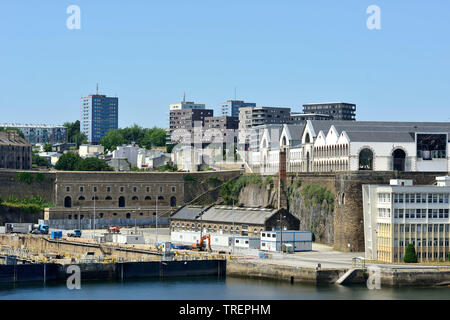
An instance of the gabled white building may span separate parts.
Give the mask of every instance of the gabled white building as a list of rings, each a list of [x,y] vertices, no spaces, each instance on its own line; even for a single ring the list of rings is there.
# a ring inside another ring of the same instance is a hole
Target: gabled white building
[[[308,120],[305,125],[290,125],[284,124],[279,135],[279,141],[275,142],[276,137],[266,127],[263,132],[258,151],[250,151],[249,164],[253,171],[263,174],[275,174],[278,170],[279,153],[280,148],[287,151],[287,172],[331,172],[369,170],[376,171],[390,171],[449,172],[450,167],[449,146],[450,123],[400,122],[328,121]]]

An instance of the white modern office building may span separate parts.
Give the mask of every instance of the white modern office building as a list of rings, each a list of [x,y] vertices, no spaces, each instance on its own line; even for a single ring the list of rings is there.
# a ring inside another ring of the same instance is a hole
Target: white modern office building
[[[183,102],[172,104],[170,104],[170,111],[180,110],[191,109],[205,109],[205,104],[200,104],[192,102],[183,101]]]
[[[411,243],[415,246],[416,253],[419,261],[430,261],[447,260],[450,251],[449,242],[450,234],[449,230],[450,226],[449,212],[450,208],[449,198],[450,194],[450,176],[436,177],[436,185],[413,185],[412,180],[391,180],[390,185],[363,185],[363,208],[364,220],[365,254],[367,259],[388,262],[402,262],[405,252],[406,246]]]

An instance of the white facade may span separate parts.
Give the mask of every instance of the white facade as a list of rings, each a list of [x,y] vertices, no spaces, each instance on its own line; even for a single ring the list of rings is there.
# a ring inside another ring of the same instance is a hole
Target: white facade
[[[439,185],[420,185],[414,186],[410,180],[391,180],[391,185],[363,185],[363,204],[366,259],[390,262],[397,262],[403,259],[406,246],[410,243],[414,244],[420,261],[448,259],[450,231],[450,218],[449,214],[450,208],[450,186],[444,182],[450,181],[449,176],[437,178]]]
[[[287,150],[287,172],[332,172],[365,170],[382,171],[450,172],[449,140],[450,123],[405,123],[338,121],[309,121],[299,130],[300,125],[290,125],[284,124],[280,134],[267,128],[263,128],[258,148],[251,148],[243,158],[254,172],[258,172],[262,174],[274,174],[278,172],[280,148]]]
[[[201,238],[201,233],[193,231],[171,231],[171,242],[175,244],[190,245],[194,244],[200,241]],[[226,235],[214,233],[207,233],[211,235],[211,247],[213,250],[228,249],[232,244],[232,235]],[[204,236],[206,233],[202,234]]]
[[[117,158],[122,159],[127,159],[127,160],[131,165],[131,167],[136,167],[137,165],[137,156],[140,150],[142,150],[142,149],[136,146],[128,145],[125,145],[117,147],[117,149],[112,152],[112,158],[115,159]]]
[[[44,158],[47,159],[47,160],[51,166],[55,166],[59,159],[62,155],[61,153],[53,152],[42,152],[38,153],[39,156]]]
[[[170,111],[188,109],[205,109],[205,104],[197,104],[193,102],[180,102],[182,103],[170,104]]]
[[[261,240],[260,250],[265,251],[281,251],[281,244],[291,244],[294,252],[307,251],[312,251],[312,233],[307,231],[297,231],[287,230],[285,231],[262,231],[260,240]]]
[[[94,157],[96,157],[104,153],[104,146],[100,145],[95,145],[83,144],[85,145],[80,145],[79,150],[79,156],[83,158]]]
[[[234,246],[235,248],[254,249],[260,249],[260,245],[261,241],[260,238],[254,238],[238,236],[236,237],[234,237]]]
[[[154,169],[164,165],[169,161],[170,161],[170,155],[164,153],[159,151],[143,149],[140,149],[137,154],[137,167],[140,169],[146,168],[150,169]]]
[[[171,155],[171,159],[173,163],[177,165],[178,169],[191,172],[196,172],[199,165],[203,163],[203,149],[197,149],[193,147],[189,146],[176,146],[172,151]]]
[[[125,244],[145,244],[145,239],[143,235],[120,234],[119,234],[114,234],[110,235],[112,238],[112,242],[116,243]]]

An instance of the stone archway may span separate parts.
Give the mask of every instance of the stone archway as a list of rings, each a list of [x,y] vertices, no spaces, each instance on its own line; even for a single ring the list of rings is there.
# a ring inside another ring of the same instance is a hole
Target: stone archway
[[[374,160],[373,152],[372,150],[368,148],[365,148],[361,150],[359,154],[359,170],[373,170],[373,158]]]
[[[395,149],[392,154],[393,160],[393,170],[396,171],[405,171],[405,166],[406,154],[404,150],[397,148],[399,149]]]
[[[176,205],[176,197],[174,196],[173,195],[170,199],[170,205],[171,207],[175,207]]]
[[[64,207],[69,208],[73,207],[72,206],[72,200],[70,196],[66,196],[64,200]]]

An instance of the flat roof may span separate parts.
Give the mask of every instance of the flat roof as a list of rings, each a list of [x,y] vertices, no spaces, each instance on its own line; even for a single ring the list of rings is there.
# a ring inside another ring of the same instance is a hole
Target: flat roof
[[[356,106],[356,104],[343,102],[323,102],[321,103],[313,103],[303,104],[303,106],[321,105],[337,104],[341,104],[352,105]]]

